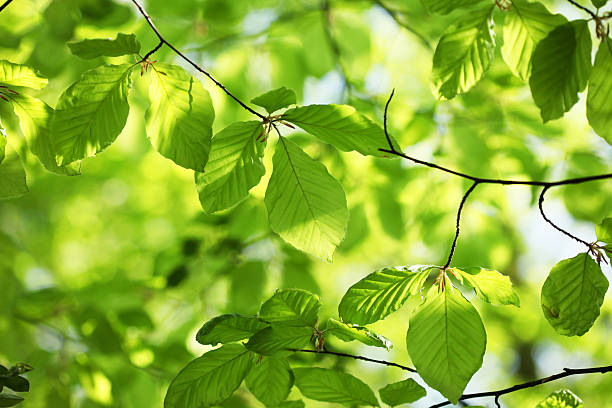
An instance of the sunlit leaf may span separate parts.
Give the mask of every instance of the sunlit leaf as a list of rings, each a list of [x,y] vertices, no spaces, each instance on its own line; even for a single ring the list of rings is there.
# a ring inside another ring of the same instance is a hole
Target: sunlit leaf
[[[520,306],[520,301],[518,296],[514,291],[509,277],[504,275],[497,271],[476,267],[470,268],[451,268],[451,271],[457,279],[473,288],[477,296],[484,301],[496,305],[509,305]]]
[[[401,307],[409,296],[414,296],[419,294],[424,283],[434,266],[428,265],[415,265],[409,267],[387,268],[374,272],[364,278],[351,287],[342,298],[338,308],[339,314],[343,321],[363,325],[369,324],[384,318]]]
[[[599,265],[586,253],[581,253],[573,258],[562,260],[553,267],[542,288],[541,299],[543,312],[548,321],[558,333],[567,336],[582,335],[588,331],[599,315],[602,303],[609,284]]]
[[[317,296],[307,291],[299,289],[286,289],[278,291],[262,305],[259,314],[259,318],[264,321],[272,323],[279,323],[299,325],[314,327],[317,324],[318,314],[321,304]]]
[[[539,41],[546,37],[551,30],[558,26],[567,22],[566,18],[559,14],[551,14],[546,7],[539,2],[530,2],[526,0],[513,0],[511,6],[506,14],[503,33],[504,43],[501,49],[504,60],[513,73],[520,78],[525,81],[529,78],[531,71],[531,61],[534,50]]]
[[[578,95],[586,86],[591,70],[591,52],[592,44],[587,22],[583,20],[575,20],[557,27],[538,43],[534,52],[532,62],[532,72],[529,82],[534,101],[540,109],[541,116],[544,122],[561,117],[578,101]]]
[[[35,89],[43,89],[47,84],[47,79],[39,76],[33,68],[23,65],[14,64],[4,60],[0,60],[0,85],[4,85],[10,87],[23,87]]]
[[[24,399],[18,395],[6,393],[0,393],[0,407],[12,407],[22,402]]]
[[[225,314],[216,317],[208,321],[201,327],[196,336],[196,340],[201,344],[209,344],[214,346],[219,343],[226,343],[238,341],[248,338],[268,325],[255,318],[257,317],[244,316],[236,314]]]
[[[58,102],[51,124],[51,136],[54,146],[57,163],[62,166],[95,154],[100,152],[110,145],[121,132],[126,122],[129,110],[127,97],[131,82],[131,65],[114,66],[110,65],[99,67],[84,73],[79,81],[74,84],[63,93]]]
[[[405,380],[387,385],[379,390],[380,397],[383,402],[393,407],[399,405],[413,402],[418,400],[426,395],[426,390],[413,380],[409,378]]]
[[[364,155],[384,156],[388,154],[377,150],[389,148],[383,129],[348,105],[332,105],[313,105],[298,107],[287,111],[282,115],[283,119],[298,126],[307,132],[343,151],[350,151],[354,150]],[[399,149],[399,145],[393,140],[394,147]]]
[[[458,94],[466,92],[480,80],[488,69],[492,60],[495,47],[495,34],[493,30],[492,6],[485,6],[472,11],[466,14],[452,26],[447,29],[440,39],[435,51],[433,59],[432,78],[434,92],[438,98],[451,99]]]
[[[205,211],[213,212],[228,208],[237,203],[248,195],[249,190],[257,184],[266,171],[261,160],[264,152],[264,144],[257,140],[259,135],[263,140],[263,128],[260,122],[252,121],[250,122],[237,122],[232,124],[216,134],[213,138],[209,157],[203,172],[195,172],[195,180],[201,204]]]
[[[273,172],[266,191],[265,202],[268,212],[270,227],[285,240],[297,248],[327,261],[331,262],[335,249],[345,236],[348,219],[348,210],[344,191],[340,183],[330,175],[324,165],[312,159],[295,144],[282,136],[277,143],[273,160]]]
[[[261,361],[256,364],[246,378],[246,385],[250,392],[261,402],[267,406],[276,406],[286,400],[294,383],[294,376],[289,365],[285,359],[270,357],[264,357]]]
[[[215,113],[209,93],[204,88],[199,80],[190,76],[184,69],[179,66],[159,63],[155,65],[151,72],[151,83],[149,87],[149,97],[152,105],[146,114],[146,123],[147,134],[153,146],[159,153],[183,167],[202,172],[205,168],[211,147],[212,125],[215,117]]]
[[[409,355],[421,378],[430,386],[439,391],[453,403],[457,403],[471,377],[481,367],[486,345],[486,333],[480,316],[476,310],[450,282],[446,277],[446,289],[440,292],[435,286],[429,291],[426,302],[416,310],[411,317],[406,340]]]
[[[118,33],[116,39],[88,39],[81,41],[67,44],[72,54],[84,59],[91,59],[103,56],[110,57],[116,57],[129,54],[139,54],[141,46],[139,42],[134,34],[128,34]]]
[[[552,393],[545,399],[538,404],[535,408],[583,408],[583,404],[582,400],[571,391],[566,389],[564,389]]]
[[[13,148],[8,144],[6,144],[4,158],[0,164],[0,199],[7,199],[19,197],[27,193],[29,190],[26,183],[26,175],[20,158]],[[4,136],[0,136],[0,138],[4,138]]]
[[[228,398],[240,385],[252,367],[255,358],[252,353],[245,349],[242,345],[230,344],[208,352],[191,362],[177,374],[169,386],[164,402],[164,408],[202,408],[215,406]]]
[[[587,116],[589,123],[596,133],[603,138],[610,144],[612,144],[612,103],[610,102],[612,99],[612,39],[607,38],[601,42],[595,58],[593,69],[588,84],[587,107]]]
[[[612,244],[612,217],[602,219],[602,222],[596,226],[596,234],[598,241],[600,241],[608,244]]]
[[[367,385],[357,378],[349,374],[331,369],[317,368],[295,368],[294,371],[296,385],[302,394],[308,398],[316,400],[341,404],[347,406],[379,406],[378,402],[373,392]]]
[[[367,345],[372,346],[385,348],[388,350],[392,347],[392,343],[386,338],[362,326],[347,324],[340,322],[332,318],[327,320],[326,333],[329,333],[342,340],[348,342],[355,340]]]
[[[305,326],[297,326],[277,324],[272,324],[272,326],[263,329],[252,336],[246,345],[247,349],[264,356],[284,356],[293,353],[293,350],[301,349],[307,346],[313,334],[313,328]]]
[[[481,2],[483,0],[421,0],[429,12],[433,13],[446,14],[454,10],[462,8],[468,8],[472,6]]]
[[[295,92],[284,87],[281,87],[261,95],[251,100],[252,103],[265,108],[268,113],[271,114],[280,109],[285,108],[293,104],[296,104],[296,97]]]

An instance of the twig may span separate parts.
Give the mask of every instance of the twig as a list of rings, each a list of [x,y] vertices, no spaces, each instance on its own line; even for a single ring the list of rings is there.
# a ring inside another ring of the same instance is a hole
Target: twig
[[[562,233],[578,242],[583,244],[590,248],[592,246],[587,242],[577,237],[565,230],[561,228],[551,221],[545,214],[543,208],[544,196],[550,186],[545,186],[542,190],[539,198],[538,205],[540,213],[544,220],[548,223],[554,228]]]
[[[589,14],[593,19],[597,19],[597,17],[596,13],[595,13],[589,9],[581,5],[575,1],[573,0],[568,0],[569,3],[582,10]]]
[[[13,0],[6,0],[0,7],[0,12],[2,12],[9,4],[13,2]]]
[[[306,353],[325,354],[337,356],[342,357],[346,357],[355,359],[393,367],[399,368],[405,371],[416,373],[417,371],[413,368],[408,367],[400,364],[383,360],[379,360],[366,357],[358,355],[354,355],[340,352],[336,352],[327,350],[320,350],[322,351],[303,349],[290,349],[291,351],[298,352]]]
[[[466,201],[470,194],[472,193],[479,183],[476,180],[465,193],[463,196],[458,209],[456,221],[456,229],[455,234],[447,261],[441,269],[445,270],[450,266],[454,253],[457,243],[460,232],[460,226],[461,214]]]
[[[462,395],[459,400],[465,400],[486,397],[495,397],[495,403],[499,408],[499,398],[504,395],[521,390],[534,387],[543,384],[561,379],[567,377],[575,375],[580,375],[596,373],[607,373],[612,371],[612,365],[604,366],[578,369],[564,368],[563,372],[539,379],[519,384],[503,389]],[[430,406],[429,408],[440,408],[451,404],[450,400]]]
[[[159,49],[162,45],[166,45],[174,52],[198,71],[205,75],[211,80],[230,97],[236,101],[240,106],[249,112],[263,120],[265,120],[265,116],[257,112],[248,106],[233,94],[222,84],[209,73],[178,50],[177,48],[167,41],[156,27],[151,18],[143,7],[136,0],[132,0],[132,2],[137,8],[140,13],[145,19],[158,38],[160,42],[153,51],[147,53],[147,57]]]

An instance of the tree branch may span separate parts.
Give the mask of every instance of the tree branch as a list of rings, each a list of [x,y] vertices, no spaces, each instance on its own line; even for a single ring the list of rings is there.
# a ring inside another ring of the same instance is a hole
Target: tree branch
[[[466,192],[463,196],[458,209],[456,223],[456,230],[453,242],[452,243],[449,255],[447,261],[441,269],[445,270],[450,266],[454,253],[457,243],[460,232],[460,224],[461,214],[466,201],[470,194],[472,193],[479,183],[475,181]]]
[[[535,387],[539,385],[558,380],[570,376],[597,373],[607,373],[612,371],[612,365],[604,366],[578,369],[564,368],[563,372],[539,379],[519,384],[499,390],[482,392],[462,395],[459,400],[465,400],[486,397],[495,397],[495,402],[499,408],[499,398],[504,395],[525,389]],[[429,408],[438,408],[451,405],[450,400],[430,406]]]
[[[0,7],[0,12],[1,12],[9,5],[14,1],[12,0],[6,0]]]
[[[561,228],[551,221],[546,215],[543,208],[544,196],[550,186],[545,186],[542,190],[539,198],[538,205],[540,213],[544,220],[557,230],[580,243],[586,245],[590,250],[591,245],[587,242],[577,237],[565,230]]]
[[[569,3],[582,10],[589,14],[593,19],[597,19],[597,17],[596,13],[595,13],[586,7],[581,5],[575,1],[573,0],[568,0]]]
[[[298,352],[307,353],[324,354],[337,356],[342,357],[352,358],[356,360],[360,360],[392,367],[396,367],[408,372],[418,373],[415,369],[392,362],[381,360],[374,359],[358,355],[354,355],[340,352],[336,352],[327,350],[320,350],[322,351],[303,349],[290,349],[291,351]]]
[[[230,97],[236,101],[240,106],[252,114],[265,121],[265,116],[257,112],[248,106],[233,94],[222,84],[218,81],[209,73],[197,64],[182,53],[175,47],[167,41],[156,27],[151,18],[143,7],[136,0],[132,0],[132,2],[157,36],[160,42],[152,51],[146,54],[146,58],[154,52],[158,50],[163,45],[167,45],[172,51],[198,71],[206,76],[211,80]]]

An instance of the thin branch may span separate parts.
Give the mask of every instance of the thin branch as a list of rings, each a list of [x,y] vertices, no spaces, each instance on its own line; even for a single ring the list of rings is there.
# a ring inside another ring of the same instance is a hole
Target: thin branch
[[[544,220],[557,230],[580,243],[586,245],[590,250],[591,245],[587,242],[577,237],[565,230],[561,228],[551,221],[546,215],[543,208],[544,197],[546,193],[550,186],[545,186],[542,190],[539,198],[538,205],[540,213]]]
[[[136,0],[132,0],[132,2],[137,8],[140,13],[145,19],[158,38],[161,44],[165,44],[180,57],[198,71],[206,76],[211,80],[230,97],[236,101],[240,106],[249,112],[263,120],[265,120],[265,116],[257,112],[248,106],[233,94],[222,84],[209,73],[178,50],[177,48],[167,41],[156,27],[151,18],[143,7]],[[162,46],[158,44],[154,52]],[[151,52],[147,53],[147,57],[153,53]]]
[[[457,243],[460,232],[460,226],[461,214],[466,201],[470,194],[472,193],[479,183],[475,181],[466,192],[463,196],[458,209],[456,221],[456,230],[454,238],[447,261],[442,268],[444,270],[450,266],[454,253]]]
[[[573,0],[568,0],[569,3],[582,10],[589,14],[593,19],[597,19],[597,17],[596,13],[595,13],[586,7],[581,5],[575,1]]]
[[[525,389],[535,387],[539,385],[558,380],[569,376],[599,373],[603,374],[605,373],[612,372],[612,365],[604,366],[578,369],[564,368],[563,372],[539,379],[519,384],[503,389],[462,395],[459,400],[465,400],[486,397],[495,397],[495,402],[499,408],[499,398],[504,395]],[[429,408],[438,408],[451,405],[450,400],[430,406]]]
[[[2,12],[9,4],[13,2],[13,0],[6,0],[0,7],[0,12]]]
[[[303,349],[290,349],[291,351],[304,353],[325,354],[332,355],[342,357],[352,358],[356,360],[360,360],[383,365],[399,368],[405,371],[416,373],[418,372],[415,369],[392,362],[381,360],[374,359],[358,355],[354,355],[340,352],[336,352],[327,350],[320,350],[322,351]]]
[[[431,51],[433,50],[432,46],[427,38],[413,27],[403,20],[400,16],[401,13],[396,10],[390,8],[381,1],[383,0],[375,0],[372,2],[384,10],[395,22],[399,26],[405,29],[418,38],[421,43],[429,50]]]

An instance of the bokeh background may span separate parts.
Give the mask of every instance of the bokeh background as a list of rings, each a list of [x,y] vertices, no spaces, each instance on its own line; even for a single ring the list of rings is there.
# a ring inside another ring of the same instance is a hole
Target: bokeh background
[[[355,153],[342,153],[299,132],[291,136],[313,157],[325,163],[346,189],[351,216],[347,236],[330,264],[303,254],[286,244],[269,229],[263,198],[271,167],[270,150],[264,158],[268,173],[248,199],[228,211],[210,215],[200,209],[192,174],[154,152],[143,132],[148,76],[136,72],[127,127],[110,149],[82,163],[83,176],[63,177],[46,172],[26,148],[12,112],[0,102],[0,118],[26,167],[30,194],[0,203],[0,365],[25,362],[35,367],[23,408],[108,407],[160,407],[169,381],[190,359],[208,350],[193,340],[202,322],[225,312],[255,313],[276,288],[300,287],[321,295],[327,316],[337,316],[337,305],[345,290],[365,275],[383,266],[444,263],[453,234],[457,205],[468,184],[449,175],[401,161],[367,158]],[[486,78],[465,95],[450,101],[436,102],[429,87],[433,46],[456,15],[431,16],[417,0],[334,0],[327,2],[304,0],[148,0],[145,7],[167,39],[205,67],[241,99],[247,100],[275,87],[286,86],[298,93],[298,103],[349,103],[380,124],[383,106],[392,88],[397,92],[390,108],[390,129],[409,154],[478,176],[548,180],[610,172],[612,149],[587,126],[583,99],[563,119],[543,125],[526,84],[513,77],[498,54]],[[536,212],[537,189],[480,185],[467,204],[454,265],[494,268],[510,276],[521,298],[521,308],[495,307],[472,300],[482,315],[489,338],[483,367],[469,383],[466,393],[498,388],[558,372],[565,367],[611,364],[612,304],[609,295],[593,328],[582,337],[561,337],[547,324],[539,304],[539,290],[553,264],[584,250],[580,245],[552,229]],[[0,52],[4,60],[31,65],[51,81],[39,95],[53,107],[60,93],[84,72],[101,61],[83,61],[71,55],[65,42],[87,38],[115,37],[117,32],[136,33],[145,51],[156,45],[156,38],[128,0],[17,0],[0,14]],[[551,219],[588,241],[595,241],[594,224],[612,213],[612,183],[604,181],[550,189],[545,205]],[[612,375],[572,378],[506,396],[501,400],[506,407],[533,407],[551,391],[567,386],[583,398],[587,407],[609,406]],[[410,364],[405,345],[409,307],[372,326],[395,343],[391,351],[331,340],[330,348]],[[407,377],[400,370],[326,356],[296,355],[293,362],[343,367],[375,388]],[[205,78],[199,77],[213,98],[216,114],[215,131],[250,116]],[[243,386],[223,407],[261,407]],[[545,2],[550,8],[572,18],[583,17],[566,2]],[[428,388],[428,396],[413,407],[425,407],[444,398]],[[154,58],[183,65],[165,47]],[[307,408],[330,405],[307,400]],[[109,58],[110,63],[127,62],[129,58]],[[491,400],[469,402],[492,406]],[[498,28],[497,43],[504,43]],[[290,398],[301,398],[296,389]],[[276,141],[269,138],[268,151]]]

